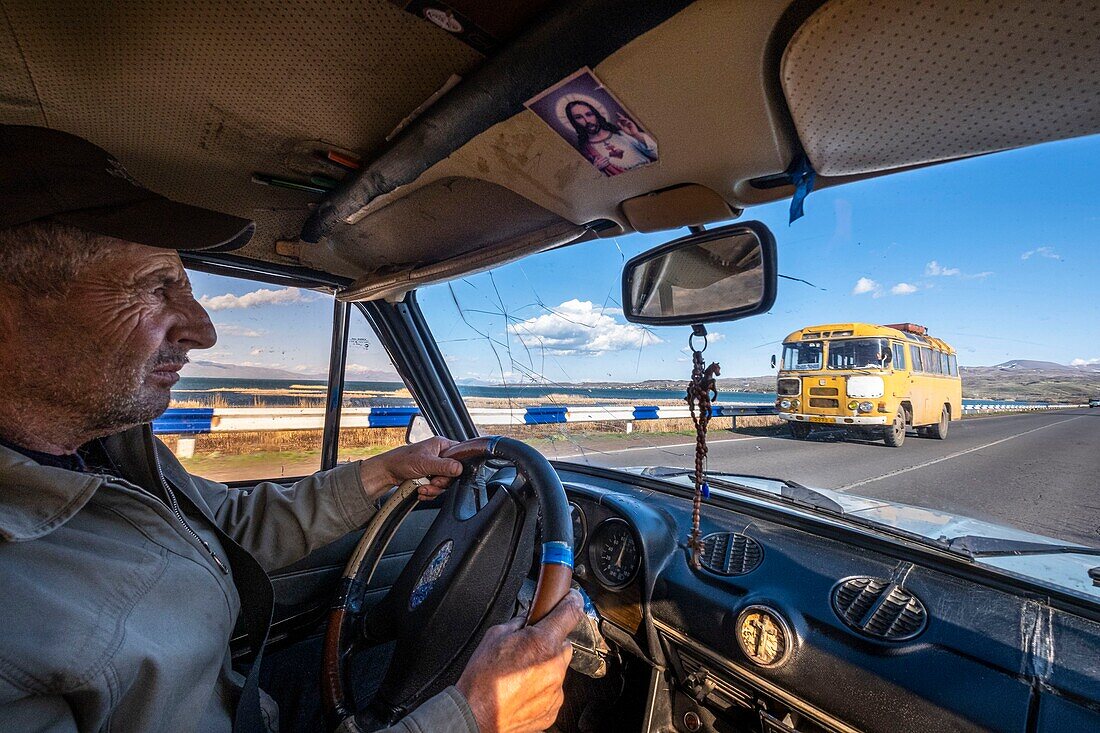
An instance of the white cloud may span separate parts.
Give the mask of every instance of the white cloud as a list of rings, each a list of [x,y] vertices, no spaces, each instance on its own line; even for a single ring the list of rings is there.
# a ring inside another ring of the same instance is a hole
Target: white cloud
[[[720,341],[725,339],[725,334],[718,332],[709,332],[707,336],[708,343],[712,343]]]
[[[907,295],[912,294],[918,291],[919,287],[908,283],[902,282],[893,286],[890,291],[893,295]]]
[[[296,303],[307,302],[314,299],[297,288],[282,288],[277,290],[265,289],[256,290],[242,295],[226,294],[215,296],[202,296],[198,302],[209,311],[217,311],[233,309],[244,309],[268,305],[282,305]]]
[[[223,335],[252,338],[263,336],[263,332],[233,324],[214,324],[219,335]]]
[[[949,268],[941,266],[936,260],[928,262],[925,268],[925,276],[956,276],[961,275],[961,270],[958,268]]]
[[[861,277],[855,285],[852,291],[852,295],[857,295],[869,293],[875,293],[880,291],[881,287],[879,283],[867,277]]]
[[[1100,356],[1095,358],[1086,359],[1080,358],[1076,358],[1071,361],[1071,366],[1088,366],[1093,365],[1100,364]]]
[[[557,354],[597,354],[638,348],[642,346],[659,343],[660,339],[648,331],[636,325],[619,323],[609,314],[616,311],[595,306],[591,302],[574,299],[562,303],[548,313],[508,326],[509,332],[514,335],[528,348],[544,348]]]
[[[1034,256],[1062,261],[1062,257],[1056,253],[1052,247],[1048,246],[1043,246],[1026,252],[1021,255],[1021,260],[1027,260]]]

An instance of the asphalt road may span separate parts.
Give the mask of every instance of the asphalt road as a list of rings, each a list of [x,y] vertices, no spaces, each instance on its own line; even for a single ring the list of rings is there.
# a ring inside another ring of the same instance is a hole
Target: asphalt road
[[[752,436],[717,430],[710,435],[709,468],[716,470],[789,479],[811,487],[827,488],[961,514],[1075,542],[1100,546],[1100,409],[1083,409],[968,419],[951,423],[946,441],[918,438],[912,431],[901,448],[888,448],[881,443],[846,436],[840,429],[816,434],[807,441],[794,440],[781,430]],[[615,467],[657,465],[691,467],[694,460],[694,446],[680,442],[653,448],[635,444],[652,439],[640,434],[622,447],[594,451],[577,444],[558,444],[556,455],[574,461]]]

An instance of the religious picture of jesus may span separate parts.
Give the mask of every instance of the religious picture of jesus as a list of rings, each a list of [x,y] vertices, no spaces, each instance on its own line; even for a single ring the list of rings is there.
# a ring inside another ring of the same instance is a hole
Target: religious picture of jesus
[[[657,142],[594,75],[589,68],[583,68],[568,78],[531,100],[526,105],[593,165],[606,176],[612,176],[658,161]]]

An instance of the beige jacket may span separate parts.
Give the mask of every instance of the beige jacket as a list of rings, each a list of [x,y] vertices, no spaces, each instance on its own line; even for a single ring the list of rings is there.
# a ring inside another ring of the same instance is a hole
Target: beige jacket
[[[75,472],[41,465],[0,445],[0,731],[26,733],[37,731],[188,732],[229,733],[242,678],[230,668],[229,644],[241,606],[226,553],[214,526],[249,552],[268,571],[283,567],[364,524],[375,511],[360,482],[358,464],[350,464],[313,475],[289,487],[263,482],[250,491],[230,490],[224,485],[189,475],[145,425],[106,440],[109,452],[139,484],[106,475]],[[421,706],[391,730],[476,733],[477,726],[463,697],[450,687]],[[202,514],[183,510],[192,535],[166,503],[139,486],[157,481],[158,469]]]

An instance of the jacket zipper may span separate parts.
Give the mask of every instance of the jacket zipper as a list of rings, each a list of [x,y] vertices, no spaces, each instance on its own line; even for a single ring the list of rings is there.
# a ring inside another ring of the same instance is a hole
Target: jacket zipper
[[[224,575],[229,575],[229,570],[209,544],[199,536],[191,526],[187,523],[181,510],[175,493],[167,481],[163,473],[159,459],[154,448],[152,453],[158,476],[161,484],[169,500],[168,506],[181,524],[192,537],[199,542],[211,557],[214,563]]]

